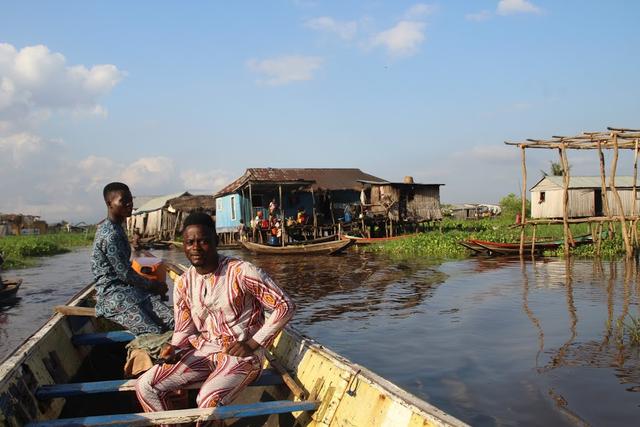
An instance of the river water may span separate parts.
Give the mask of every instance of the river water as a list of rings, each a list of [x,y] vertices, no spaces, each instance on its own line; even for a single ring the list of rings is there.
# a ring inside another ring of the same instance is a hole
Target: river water
[[[293,322],[298,329],[353,361],[363,365],[449,413],[475,426],[539,425],[636,425],[640,412],[640,348],[630,346],[622,324],[640,315],[639,296],[640,292],[639,269],[633,263],[583,260],[544,259],[535,261],[476,258],[441,263],[422,259],[398,262],[383,256],[352,252],[336,257],[257,257],[244,253],[222,250],[224,254],[247,258],[268,271],[292,296],[300,308]],[[88,248],[42,260],[40,267],[6,273],[24,278],[18,303],[0,312],[0,359],[8,354],[50,317],[52,306],[63,303],[89,282]],[[157,255],[180,262],[185,260],[180,251],[156,251]]]

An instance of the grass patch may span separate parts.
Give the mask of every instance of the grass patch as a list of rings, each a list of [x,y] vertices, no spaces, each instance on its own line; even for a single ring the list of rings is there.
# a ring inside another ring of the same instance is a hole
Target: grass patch
[[[365,251],[386,253],[393,256],[406,257],[424,256],[445,259],[457,259],[469,256],[472,253],[457,242],[469,239],[475,239],[499,242],[519,242],[520,236],[520,227],[513,227],[513,220],[502,218],[492,218],[479,220],[460,220],[444,219],[439,229],[426,229],[417,235],[396,241],[365,247]],[[616,258],[625,254],[624,246],[618,224],[616,224],[617,230],[614,239],[604,239],[601,248],[602,258],[609,259]],[[537,242],[544,239],[557,240],[563,239],[563,226],[559,225],[538,225],[536,235]],[[590,244],[576,247],[571,249],[571,255],[579,257],[595,257],[595,245]],[[570,226],[574,237],[591,234],[588,224],[575,224]],[[549,256],[564,256],[564,251],[562,246],[556,250],[544,252]],[[527,237],[531,237],[532,227],[527,227]]]
[[[0,252],[4,255],[5,262],[2,269],[23,268],[35,265],[35,257],[49,256],[67,252],[76,247],[87,246],[93,242],[94,234],[93,230],[86,233],[61,233],[41,235],[17,236],[5,236],[0,238]]]

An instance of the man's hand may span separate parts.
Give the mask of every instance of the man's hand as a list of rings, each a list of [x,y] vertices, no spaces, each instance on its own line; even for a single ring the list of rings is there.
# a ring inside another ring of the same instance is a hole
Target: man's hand
[[[180,358],[183,354],[185,350],[181,350],[176,347],[172,345],[167,343],[162,348],[159,354],[159,358],[158,362],[168,364],[175,364]]]
[[[153,280],[155,281],[152,281],[152,287],[151,292],[156,294],[162,296],[166,295],[168,291],[168,287],[166,283],[167,282],[162,282]]]
[[[226,348],[225,348],[224,352],[232,356],[239,357],[247,357],[252,355],[259,346],[257,342],[251,338],[244,342],[237,342]]]

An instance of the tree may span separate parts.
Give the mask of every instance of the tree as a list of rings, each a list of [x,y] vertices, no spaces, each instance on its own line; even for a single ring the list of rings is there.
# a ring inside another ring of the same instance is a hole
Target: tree
[[[517,214],[521,213],[522,203],[522,199],[518,197],[513,193],[511,193],[501,199],[499,204],[502,210],[501,215],[505,217],[515,218]],[[526,217],[530,216],[531,206],[530,201],[526,199]]]
[[[562,176],[563,174],[563,168],[561,164],[556,162],[551,161],[550,164],[550,172],[548,173],[544,171],[541,170],[541,172],[544,177],[549,176]],[[571,167],[570,165],[568,169],[570,171]]]

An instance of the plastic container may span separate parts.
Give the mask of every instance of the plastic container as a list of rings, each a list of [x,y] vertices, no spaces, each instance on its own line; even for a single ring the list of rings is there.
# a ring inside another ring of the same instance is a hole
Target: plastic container
[[[279,244],[279,240],[277,236],[269,236],[267,240],[268,245],[274,246],[278,246]]]

